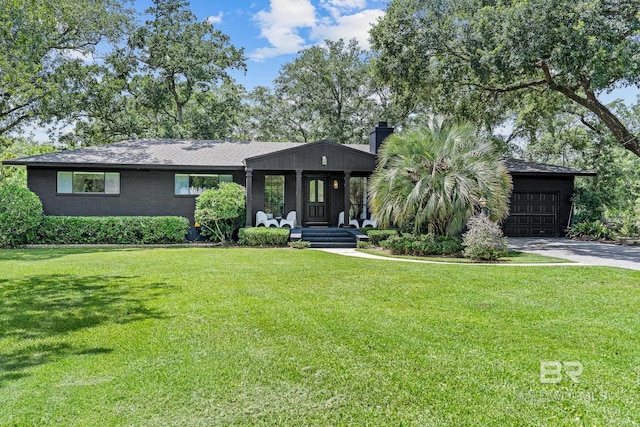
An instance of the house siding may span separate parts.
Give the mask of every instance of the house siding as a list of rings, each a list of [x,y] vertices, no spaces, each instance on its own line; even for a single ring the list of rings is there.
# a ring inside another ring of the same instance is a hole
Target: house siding
[[[120,195],[84,194],[58,194],[56,187],[58,170],[70,171],[75,170],[91,170],[86,168],[61,168],[57,169],[28,167],[28,187],[41,198],[45,215],[84,216],[179,216],[186,217],[193,225],[195,206],[195,196],[175,196],[174,191],[174,177],[176,173],[186,173],[180,170],[166,171],[99,169],[100,171],[120,173]],[[189,171],[189,173],[218,173],[225,174],[234,173],[234,182],[244,185],[244,172],[237,172],[204,170],[199,172]]]
[[[370,173],[375,167],[375,156],[366,152],[332,143],[320,141],[315,143],[311,143],[304,147],[299,147],[284,151],[246,160],[246,166],[255,170],[302,170],[309,172],[331,173],[333,171],[365,172]],[[328,164],[322,165],[323,156]]]

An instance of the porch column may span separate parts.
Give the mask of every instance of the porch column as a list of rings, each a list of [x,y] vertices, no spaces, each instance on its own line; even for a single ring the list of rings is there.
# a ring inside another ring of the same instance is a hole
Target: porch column
[[[345,171],[344,176],[344,210],[345,214],[344,215],[345,227],[349,227],[350,215],[349,216],[350,208],[350,171]]]
[[[296,169],[296,223],[298,227],[302,227],[303,213],[303,179],[302,173],[304,172],[300,169]]]
[[[246,168],[246,182],[245,186],[246,192],[246,227],[252,227],[253,223],[252,206],[252,190],[253,172],[253,168]]]

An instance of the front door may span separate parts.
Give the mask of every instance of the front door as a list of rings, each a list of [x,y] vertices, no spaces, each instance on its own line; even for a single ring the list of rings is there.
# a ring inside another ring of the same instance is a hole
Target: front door
[[[327,214],[327,178],[323,176],[324,177],[308,177],[306,185],[306,221],[308,225],[325,225],[328,223]]]

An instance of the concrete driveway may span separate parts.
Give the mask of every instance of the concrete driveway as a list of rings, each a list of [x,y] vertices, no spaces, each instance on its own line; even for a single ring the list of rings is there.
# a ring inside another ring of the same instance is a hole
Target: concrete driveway
[[[605,244],[597,242],[577,241],[561,238],[516,238],[508,237],[509,247],[515,250],[562,258],[586,264],[602,266],[610,266],[636,270],[640,270],[640,246],[626,246],[611,244]]]

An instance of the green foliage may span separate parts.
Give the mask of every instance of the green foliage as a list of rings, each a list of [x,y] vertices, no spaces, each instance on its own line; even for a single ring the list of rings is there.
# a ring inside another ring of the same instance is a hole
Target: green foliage
[[[568,237],[575,239],[598,240],[614,240],[616,236],[616,233],[606,225],[599,220],[576,223],[572,225],[568,231]]]
[[[202,229],[201,234],[213,241],[223,243],[232,239],[233,232],[241,227],[245,219],[245,202],[246,192],[244,187],[235,183],[230,182],[220,183],[219,188],[207,190],[196,198],[195,221],[201,224]]]
[[[452,255],[459,254],[462,250],[462,243],[460,238],[440,235],[430,234],[421,235],[405,234],[392,236],[387,239],[380,242],[381,247],[390,251],[395,255],[429,256],[430,255]]]
[[[617,87],[636,85],[640,79],[640,68],[636,59],[640,53],[640,45],[637,2],[542,0],[503,2],[477,2],[454,0],[393,0],[382,18],[371,32],[372,46],[376,56],[376,70],[382,80],[390,85],[399,98],[420,107],[481,121],[491,128],[518,114],[535,112],[553,115],[566,111],[568,106],[577,106],[581,117],[588,113],[607,129],[620,145],[640,156],[640,143],[618,115],[607,108],[597,97]]]
[[[129,33],[126,45],[109,53],[102,64],[93,68],[91,90],[87,97],[89,119],[78,122],[74,133],[64,141],[70,145],[85,144],[100,144],[139,137],[166,138],[219,139],[227,138],[237,124],[244,89],[233,82],[228,70],[245,70],[245,60],[243,49],[235,49],[228,36],[215,28],[209,20],[199,21],[183,0],[154,0],[152,6],[144,12],[151,18]]]
[[[43,144],[39,144],[26,138],[20,138],[12,139],[0,137],[0,161],[29,156],[47,153],[55,150],[54,146]],[[26,188],[27,176],[25,167],[21,166],[6,166],[4,165],[0,167],[0,187],[6,185],[18,185]]]
[[[372,125],[383,117],[392,122],[399,116],[393,111],[387,94],[371,75],[369,61],[365,53],[358,45],[356,40],[346,41],[341,39],[337,41],[325,40],[324,46],[315,46],[301,51],[297,58],[283,66],[278,77],[274,82],[274,88],[258,87],[250,94],[249,101],[250,106],[248,114],[252,117],[245,121],[251,125],[246,131],[249,139],[308,142],[325,139],[340,143],[366,143]]]
[[[106,217],[45,216],[35,236],[31,243],[44,244],[157,244],[186,243],[185,237],[188,231],[189,223],[187,219],[182,217],[142,217],[138,216]]]
[[[361,240],[357,242],[357,248],[362,249],[367,249],[371,247],[372,245],[373,244],[369,241],[365,241]]]
[[[573,198],[575,213],[573,220],[573,224],[580,223],[585,223],[599,221],[604,218],[604,207],[603,202],[599,194],[585,187],[576,186]]]
[[[288,246],[294,249],[307,249],[311,247],[311,243],[307,241],[304,241],[301,240],[297,241],[289,242]]]
[[[0,247],[15,247],[29,242],[34,237],[35,232],[42,220],[43,210],[41,201],[36,194],[21,186],[13,184],[0,186]]]
[[[270,247],[274,246],[279,247],[286,246],[289,240],[290,230],[282,228],[260,227],[254,227],[250,228],[243,228],[239,230],[239,244],[249,246],[266,246]]]
[[[97,44],[109,41],[117,41],[126,28],[132,16],[120,0],[57,0],[41,1],[3,0],[0,4],[0,114],[0,136],[35,122],[44,123],[61,118],[71,119],[81,113],[86,105],[86,88],[93,65],[86,65],[81,58],[95,53]]]
[[[388,230],[380,229],[362,229],[361,231],[369,237],[369,242],[373,245],[379,245],[383,241],[393,236],[397,236],[399,231],[392,229]]]
[[[464,247],[463,255],[468,258],[479,261],[495,261],[506,255],[507,243],[502,231],[498,224],[492,221],[485,214],[481,214],[470,217],[467,223],[468,231],[464,233],[462,243]]]
[[[439,116],[431,116],[426,126],[407,130],[391,135],[381,147],[378,164],[371,178],[370,197],[372,212],[382,227],[396,226],[416,234],[428,232],[453,236],[459,234],[481,197],[486,197],[494,220],[501,220],[507,215],[511,187],[511,178],[492,143],[469,122],[459,122]]]
[[[619,225],[616,231],[622,236],[631,237],[635,237],[640,236],[640,197],[635,203],[626,210],[618,214],[614,219]]]

